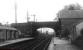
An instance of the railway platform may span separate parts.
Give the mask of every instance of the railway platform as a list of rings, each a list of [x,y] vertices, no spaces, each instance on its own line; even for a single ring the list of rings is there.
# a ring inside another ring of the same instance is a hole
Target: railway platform
[[[60,39],[56,37],[54,37],[51,41],[50,46],[49,44],[48,50],[80,50],[80,49],[73,45],[72,45],[70,41],[64,39]]]
[[[27,40],[34,39],[32,38],[21,38],[19,39],[9,40],[2,42],[0,42],[0,46],[3,46],[15,43],[20,42]]]

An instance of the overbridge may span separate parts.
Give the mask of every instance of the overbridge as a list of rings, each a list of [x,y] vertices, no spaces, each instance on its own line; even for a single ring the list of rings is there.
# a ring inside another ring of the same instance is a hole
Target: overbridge
[[[57,33],[61,31],[59,31],[60,29],[60,23],[55,21],[51,22],[33,22],[23,23],[19,23],[15,24],[15,23],[11,25],[11,26],[15,27],[19,30],[24,33],[31,34],[32,34],[37,31],[38,28],[46,27],[51,28],[55,30],[56,33],[57,31]]]

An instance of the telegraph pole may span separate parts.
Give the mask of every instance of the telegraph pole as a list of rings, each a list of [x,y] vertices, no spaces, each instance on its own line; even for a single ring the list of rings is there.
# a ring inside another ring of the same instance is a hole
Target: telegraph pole
[[[17,25],[17,3],[15,1],[15,22]]]

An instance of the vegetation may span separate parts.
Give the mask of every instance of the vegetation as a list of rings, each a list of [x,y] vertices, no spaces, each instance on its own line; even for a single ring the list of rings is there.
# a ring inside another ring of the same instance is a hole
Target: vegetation
[[[69,4],[71,5],[67,5],[61,10],[57,13],[57,17],[62,18],[79,18],[79,16],[83,18],[82,15],[83,17],[83,11],[82,7],[78,4]]]

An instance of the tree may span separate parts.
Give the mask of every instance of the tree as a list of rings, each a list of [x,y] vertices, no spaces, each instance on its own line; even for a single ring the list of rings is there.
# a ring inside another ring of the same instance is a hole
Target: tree
[[[71,4],[67,6],[65,6],[66,9],[71,10],[81,10],[82,7],[78,4]]]
[[[0,26],[2,26],[2,23],[0,23]]]
[[[72,4],[65,6],[64,9],[60,10],[57,14],[57,17],[62,18],[78,18],[79,16],[82,17],[83,16],[82,13],[83,15],[83,10],[81,6],[78,4]]]

